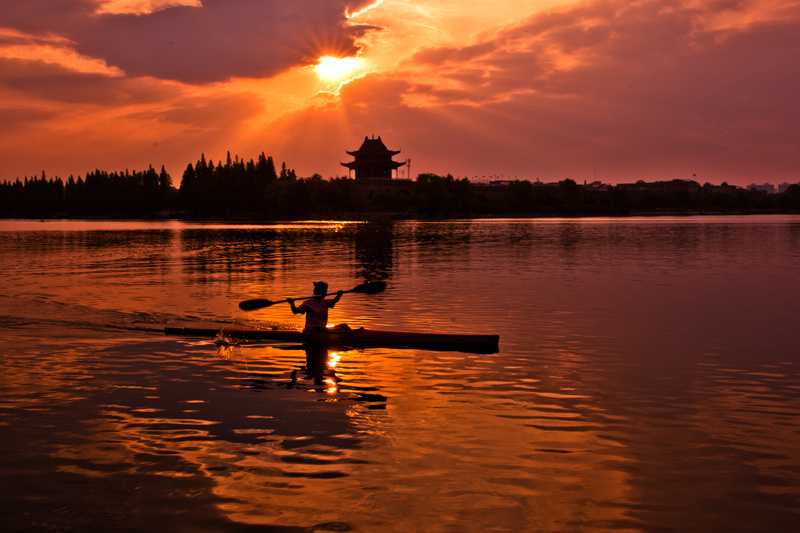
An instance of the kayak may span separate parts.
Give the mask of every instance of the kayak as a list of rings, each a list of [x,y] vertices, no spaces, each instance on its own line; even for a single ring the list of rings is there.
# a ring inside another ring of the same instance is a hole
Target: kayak
[[[448,349],[478,353],[494,353],[498,351],[499,335],[450,334],[398,331],[372,330],[364,328],[341,330],[330,328],[326,331],[307,332],[291,329],[225,329],[209,328],[165,327],[165,333],[169,335],[212,337],[219,335],[250,340],[265,340],[344,346],[373,347],[396,347]]]

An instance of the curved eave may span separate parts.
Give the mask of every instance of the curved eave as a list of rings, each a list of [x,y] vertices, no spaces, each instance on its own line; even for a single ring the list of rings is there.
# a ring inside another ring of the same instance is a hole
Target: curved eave
[[[373,168],[376,166],[383,166],[390,167],[394,169],[398,168],[406,164],[405,160],[404,162],[387,161],[385,162],[380,162],[380,164],[376,164],[372,162],[352,162],[348,163],[340,162],[340,165],[351,169],[356,170],[360,168]]]
[[[382,156],[389,156],[393,157],[401,152],[401,150],[388,150],[383,151],[371,150],[366,150],[361,149],[354,151],[346,151],[346,153],[350,155],[355,157],[359,156],[359,157]]]

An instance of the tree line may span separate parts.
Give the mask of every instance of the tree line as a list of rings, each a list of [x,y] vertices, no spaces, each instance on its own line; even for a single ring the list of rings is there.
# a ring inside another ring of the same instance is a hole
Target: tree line
[[[574,180],[569,179],[544,186],[527,181],[516,181],[509,183],[505,191],[505,208],[516,215],[621,216],[640,214],[749,213],[800,212],[800,184],[790,185],[784,193],[768,194],[762,191],[731,186],[726,183],[719,185],[706,184],[701,186],[695,181],[675,180],[664,182],[627,184],[599,187],[580,186]]]
[[[47,178],[44,172],[38,177],[19,179],[12,183],[5,180],[0,186],[0,217],[103,216],[129,216],[153,214],[170,208],[174,201],[175,193],[171,178],[162,165],[160,174],[151,167],[145,172],[111,172],[96,170],[76,179],[72,175],[65,181],[60,178]]]
[[[800,212],[800,185],[792,185],[782,194],[770,194],[727,186],[713,186],[675,180],[654,187],[646,184],[596,187],[580,186],[571,178],[550,185],[519,180],[491,186],[471,184],[467,179],[421,173],[413,183],[392,182],[392,186],[365,186],[355,180],[343,177],[325,180],[318,174],[302,179],[284,163],[277,169],[272,157],[263,153],[255,160],[245,161],[237,157],[216,163],[202,156],[196,163],[187,165],[177,190],[163,165],[158,173],[151,167],[142,172],[111,172],[96,170],[76,179],[72,176],[65,180],[40,176],[0,184],[0,217],[107,217],[111,218],[166,217],[205,219],[291,220],[329,217],[350,218],[378,216],[436,218],[481,216],[621,216],[643,213],[685,212]]]

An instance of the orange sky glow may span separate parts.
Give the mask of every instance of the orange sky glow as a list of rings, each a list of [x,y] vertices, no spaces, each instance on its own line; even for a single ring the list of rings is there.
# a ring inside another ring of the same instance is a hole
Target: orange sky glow
[[[733,184],[800,182],[800,0],[682,0],[498,1],[320,0],[31,0],[0,3],[0,181],[36,175],[81,176],[92,170],[138,170],[165,165],[177,187],[184,169],[203,154],[216,162],[231,154],[248,160],[263,152],[301,175],[346,176],[347,150],[357,149],[365,136],[380,135],[389,149],[402,150],[396,160],[411,159],[411,178],[422,171],[480,180],[488,178],[625,182],[679,178]]]

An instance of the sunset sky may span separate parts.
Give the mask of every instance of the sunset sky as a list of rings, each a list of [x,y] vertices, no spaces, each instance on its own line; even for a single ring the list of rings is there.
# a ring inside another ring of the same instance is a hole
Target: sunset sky
[[[800,182],[800,0],[637,1],[474,0],[2,0],[0,8],[0,181],[36,175],[81,177],[91,170],[138,170],[165,165],[177,187],[186,165],[204,156],[217,162],[230,154],[249,160],[262,152],[296,170],[300,177],[348,175],[340,163],[353,160],[344,151],[358,149],[365,136],[381,136],[388,148],[401,151],[395,160],[411,159],[411,178],[424,171],[478,180],[486,178],[628,182],[679,178],[733,184]]]

